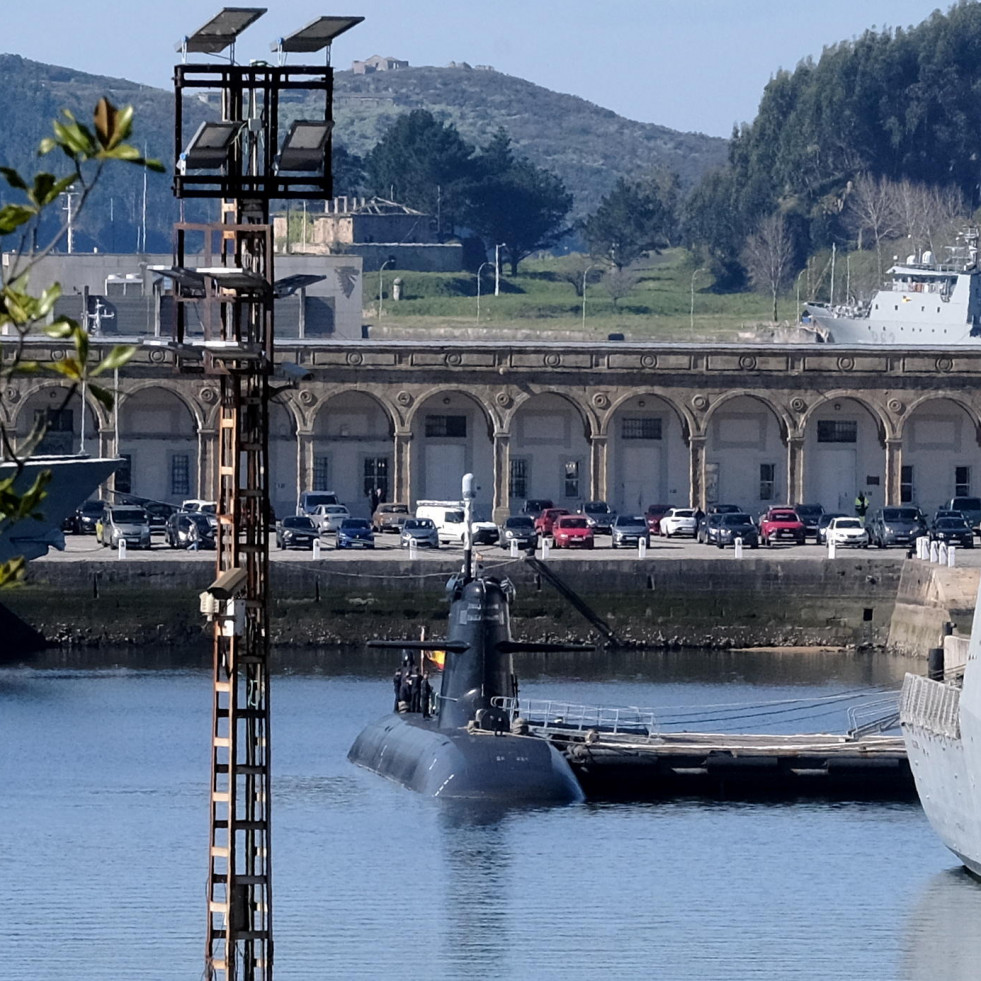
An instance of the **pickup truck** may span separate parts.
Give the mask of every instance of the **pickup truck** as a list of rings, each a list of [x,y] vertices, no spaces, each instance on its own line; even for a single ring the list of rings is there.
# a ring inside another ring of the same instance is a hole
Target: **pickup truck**
[[[760,539],[764,545],[768,546],[780,541],[791,541],[797,544],[805,544],[805,526],[795,511],[788,507],[775,507],[769,509],[760,519],[759,525],[760,533]]]

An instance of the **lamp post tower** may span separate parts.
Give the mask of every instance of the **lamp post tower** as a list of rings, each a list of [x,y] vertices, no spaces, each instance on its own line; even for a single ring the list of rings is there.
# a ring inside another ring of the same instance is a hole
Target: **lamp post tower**
[[[175,227],[175,267],[158,271],[174,282],[175,322],[171,348],[178,370],[215,378],[219,388],[215,492],[217,520],[215,580],[201,598],[202,611],[213,623],[213,707],[206,961],[205,976],[226,981],[271,981],[273,969],[270,752],[268,547],[269,493],[268,416],[274,362],[274,302],[276,297],[270,205],[273,200],[331,198],[332,71],[329,60],[331,42],[363,17],[323,17],[271,45],[279,64],[234,62],[237,37],[265,12],[265,8],[226,8],[178,45],[183,62],[175,67],[175,150],[174,193],[182,201],[199,198],[219,201],[218,222],[181,222]],[[324,66],[285,66],[288,54],[326,51]],[[304,100],[304,118],[280,126],[280,101]],[[202,102],[215,109],[215,116],[192,129]],[[188,55],[222,56],[223,62],[187,63]]]

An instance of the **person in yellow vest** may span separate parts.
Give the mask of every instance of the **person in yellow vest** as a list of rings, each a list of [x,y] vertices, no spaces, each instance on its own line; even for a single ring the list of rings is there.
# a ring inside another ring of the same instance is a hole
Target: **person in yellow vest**
[[[864,522],[865,517],[869,507],[869,501],[864,492],[860,491],[856,497],[854,506],[856,515]]]

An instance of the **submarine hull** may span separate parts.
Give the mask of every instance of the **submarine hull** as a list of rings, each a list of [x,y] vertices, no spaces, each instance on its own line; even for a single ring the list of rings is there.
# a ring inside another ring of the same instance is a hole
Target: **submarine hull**
[[[347,756],[351,761],[416,792],[443,799],[456,799],[554,803],[576,802],[583,799],[583,793],[565,757],[552,745],[539,737],[458,729],[439,729],[431,720],[391,713],[365,728],[355,741]]]

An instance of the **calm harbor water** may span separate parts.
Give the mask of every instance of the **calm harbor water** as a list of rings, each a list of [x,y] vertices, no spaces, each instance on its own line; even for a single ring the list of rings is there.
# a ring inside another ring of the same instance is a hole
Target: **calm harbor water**
[[[347,763],[346,751],[364,722],[389,710],[388,672],[374,665],[353,670],[327,657],[305,672],[273,677],[275,976],[284,979],[454,979],[509,976],[574,981],[605,975],[693,981],[772,979],[928,981],[974,978],[981,953],[981,888],[933,837],[917,803],[804,802],[769,804],[693,800],[504,811],[452,808],[413,795]],[[107,669],[80,670],[0,668],[0,927],[3,937],[0,978],[17,981],[199,978],[203,967],[210,683],[207,671]],[[845,728],[845,693],[897,684],[907,664],[884,658],[759,654],[680,655],[524,665],[523,694],[592,704],[656,706],[665,719],[747,719],[786,731]],[[786,713],[789,698],[817,699]],[[779,713],[750,706],[779,702]]]

